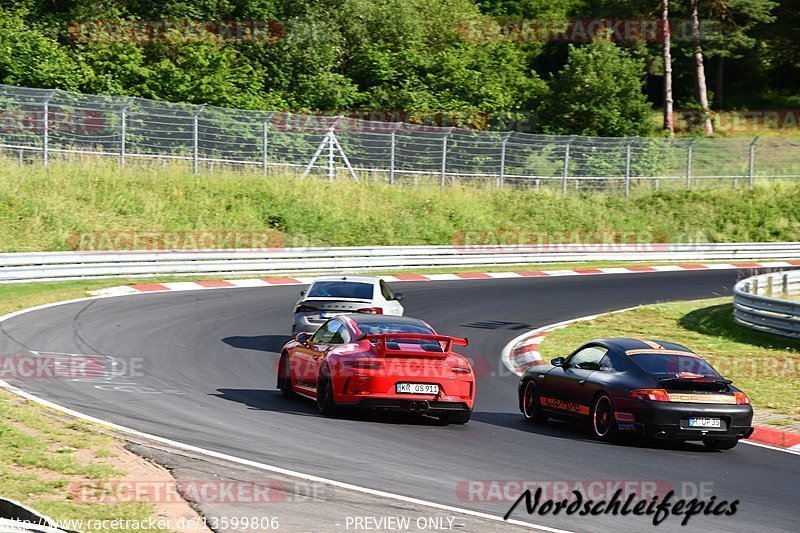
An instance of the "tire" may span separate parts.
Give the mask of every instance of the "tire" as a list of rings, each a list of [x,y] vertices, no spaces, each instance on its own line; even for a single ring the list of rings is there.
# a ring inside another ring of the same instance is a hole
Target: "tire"
[[[729,450],[735,447],[738,443],[738,438],[710,438],[708,439],[704,439],[703,443],[709,451]]]
[[[471,418],[471,411],[467,410],[463,411],[458,411],[446,413],[440,416],[439,418],[441,422],[449,424],[455,424],[462,425],[468,423]]]
[[[590,412],[592,431],[596,440],[603,441],[611,441],[616,437],[615,433],[613,407],[610,398],[607,394],[602,393],[595,399]]]
[[[333,395],[333,390],[329,368],[326,362],[320,369],[317,384],[317,397],[316,404],[321,415],[331,416],[335,414],[337,409]]]
[[[288,354],[283,353],[280,358],[278,369],[278,387],[280,390],[283,398],[293,398],[295,395],[291,385],[291,371]]]
[[[541,408],[538,392],[533,381],[529,379],[523,388],[520,402],[525,420],[528,421],[540,424],[547,422],[548,417]]]

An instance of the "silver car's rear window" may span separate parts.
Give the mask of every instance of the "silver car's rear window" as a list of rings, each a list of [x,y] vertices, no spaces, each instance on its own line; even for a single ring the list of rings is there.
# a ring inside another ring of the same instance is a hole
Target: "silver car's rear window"
[[[347,298],[369,300],[373,300],[374,284],[366,283],[343,281],[317,281],[310,289],[306,296],[307,298],[322,297]]]

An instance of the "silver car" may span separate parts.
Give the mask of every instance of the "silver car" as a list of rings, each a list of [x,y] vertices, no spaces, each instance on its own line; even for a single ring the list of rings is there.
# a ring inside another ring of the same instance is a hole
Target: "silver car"
[[[331,317],[351,313],[366,313],[402,316],[405,310],[399,301],[403,299],[403,294],[393,292],[384,280],[376,277],[350,275],[320,276],[311,283],[307,290],[301,291],[301,296],[294,309],[292,335],[302,332],[313,333]]]

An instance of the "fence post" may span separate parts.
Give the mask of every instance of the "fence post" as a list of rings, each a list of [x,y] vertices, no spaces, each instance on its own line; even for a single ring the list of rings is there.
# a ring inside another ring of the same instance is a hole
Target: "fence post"
[[[49,162],[49,102],[56,91],[52,90],[47,96],[43,104],[43,148],[43,163],[44,167],[47,167]]]
[[[750,144],[749,151],[749,176],[748,183],[751,188],[754,186],[754,163],[756,143],[760,137],[756,135]]]
[[[199,155],[199,117],[203,110],[207,104],[202,104],[195,113],[193,119],[193,173],[198,175]]]
[[[335,175],[335,145],[334,141],[335,135],[335,127],[336,126],[332,125],[329,130],[328,135],[328,179],[331,183],[334,179]]]
[[[501,142],[500,164],[500,168],[498,180],[498,189],[501,189],[503,187],[505,174],[506,156],[506,149],[507,141],[511,133],[507,133],[509,134],[504,135]]]
[[[267,158],[267,150],[269,147],[269,123],[270,119],[269,118],[263,121],[261,128],[261,163],[264,167],[264,175],[267,176],[267,165],[269,164],[269,160]]]
[[[630,193],[631,177],[631,146],[633,141],[629,140],[626,144],[626,154],[625,177],[625,197],[628,197]]]
[[[567,189],[567,182],[568,170],[570,154],[570,144],[568,141],[565,146],[565,155],[563,164],[562,183],[562,195],[566,195]]]
[[[394,186],[395,176],[395,159],[396,137],[396,129],[391,132],[390,157],[390,163],[389,182],[390,186]]]
[[[691,189],[691,172],[692,166],[693,146],[697,139],[693,138],[690,142],[687,148],[686,178],[686,189],[689,190]]]
[[[125,163],[126,147],[126,133],[127,113],[127,109],[132,102],[134,98],[129,98],[124,105],[121,110],[120,138],[120,154],[119,163],[120,167],[124,167]]]
[[[441,173],[440,180],[440,189],[443,190],[445,186],[446,165],[447,155],[447,144],[448,138],[453,128],[450,128],[443,138],[442,153]]]

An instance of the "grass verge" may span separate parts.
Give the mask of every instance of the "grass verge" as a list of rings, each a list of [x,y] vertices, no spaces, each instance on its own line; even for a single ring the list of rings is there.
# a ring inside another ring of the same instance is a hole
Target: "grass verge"
[[[632,310],[603,316],[591,321],[577,323],[549,333],[539,349],[545,359],[566,355],[579,345],[594,338],[607,337],[637,337],[667,340],[683,344],[708,360],[726,377],[732,380],[749,395],[754,406],[787,416],[795,422],[800,421],[800,392],[797,384],[800,377],[800,342],[750,330],[735,323],[733,319],[731,298],[717,298],[684,302],[676,302],[643,306]]]
[[[630,197],[600,192],[563,197],[557,192],[455,185],[442,191],[433,186],[397,187],[339,179],[331,183],[289,176],[220,171],[195,175],[181,165],[131,165],[121,170],[113,160],[53,161],[48,169],[0,158],[0,252],[82,249],[130,248],[130,242],[100,237],[122,232],[195,234],[199,232],[230,232],[244,237],[241,248],[262,237],[268,246],[454,244],[467,232],[470,244],[497,244],[497,236],[480,234],[484,230],[507,230],[499,242],[510,244],[538,242],[542,237],[553,243],[601,237],[608,232],[633,232],[655,241],[692,242],[800,240],[800,185],[784,182],[759,185],[752,189],[721,189],[637,191]],[[177,247],[198,247],[191,238],[184,238]],[[142,237],[139,242],[146,250],[159,245]]]

